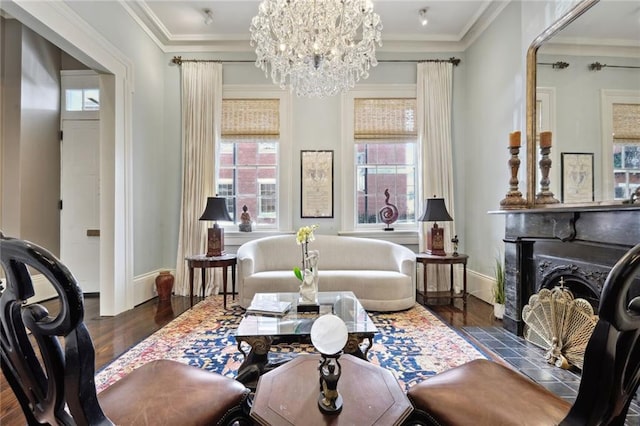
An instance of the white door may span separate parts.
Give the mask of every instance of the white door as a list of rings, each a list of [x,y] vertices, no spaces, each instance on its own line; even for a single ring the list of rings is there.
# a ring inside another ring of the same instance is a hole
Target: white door
[[[61,197],[62,201],[60,239],[60,257],[63,262],[75,276],[83,293],[98,293],[100,289],[99,281],[100,249],[99,241],[100,207],[99,180],[99,120],[62,120],[63,139],[61,145]]]

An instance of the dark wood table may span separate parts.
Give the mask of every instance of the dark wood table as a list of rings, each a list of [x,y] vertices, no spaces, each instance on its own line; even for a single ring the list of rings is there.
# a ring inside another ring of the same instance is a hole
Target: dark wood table
[[[343,410],[337,415],[323,415],[318,406],[318,397],[320,392],[318,367],[320,356],[315,354],[301,355],[260,377],[256,391],[250,416],[261,425],[357,425],[361,426],[374,425],[400,425],[411,413],[413,408],[404,391],[391,372],[379,366],[350,355],[343,355],[338,359],[343,369],[338,384],[338,390],[343,399]]]
[[[213,257],[208,257],[204,254],[200,254],[200,255],[188,256],[184,259],[187,261],[189,270],[190,298],[190,306],[193,307],[194,283],[194,268],[201,268],[202,290],[202,297],[205,298],[206,268],[210,268],[223,267],[223,295],[224,299],[223,304],[226,310],[227,286],[227,268],[231,266],[232,276],[232,299],[235,299],[235,282],[237,258],[235,254],[225,254],[221,256]]]
[[[446,264],[450,265],[450,287],[448,295],[443,295],[442,292],[435,292],[435,297],[449,297],[452,303],[454,298],[462,298],[465,306],[467,302],[467,278],[466,267],[468,259],[468,255],[460,253],[455,255],[448,253],[442,256],[423,253],[416,253],[416,262],[423,264],[423,301],[426,305],[426,300],[428,296],[427,285],[427,264]],[[463,264],[463,292],[459,295],[455,295],[454,290],[454,264]]]

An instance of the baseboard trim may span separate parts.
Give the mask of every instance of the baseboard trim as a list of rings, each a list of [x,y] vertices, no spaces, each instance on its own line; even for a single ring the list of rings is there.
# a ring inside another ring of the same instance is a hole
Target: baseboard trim
[[[133,287],[134,297],[134,306],[141,304],[157,296],[157,292],[155,286],[155,279],[161,271],[170,271],[175,277],[175,269],[166,268],[162,268],[145,274],[134,277]]]
[[[467,287],[469,294],[473,295],[478,298],[488,303],[493,304],[492,288],[495,282],[493,278],[472,270],[467,269]]]

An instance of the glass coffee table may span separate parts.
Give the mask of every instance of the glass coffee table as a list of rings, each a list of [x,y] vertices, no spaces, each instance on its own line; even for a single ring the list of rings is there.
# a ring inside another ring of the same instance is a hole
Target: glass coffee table
[[[269,363],[269,353],[271,346],[280,342],[290,342],[295,341],[310,342],[310,332],[313,321],[321,315],[332,313],[338,316],[345,322],[348,332],[348,339],[343,351],[367,361],[367,354],[372,345],[374,336],[378,330],[364,308],[352,292],[318,292],[319,313],[303,312],[299,313],[297,307],[299,294],[295,292],[288,293],[255,293],[252,304],[261,300],[276,302],[284,301],[291,303],[291,309],[283,316],[267,315],[245,314],[238,327],[235,334],[238,349],[244,356],[244,360],[238,370],[237,380],[249,387],[254,388],[260,375],[282,364],[287,360],[274,363]]]

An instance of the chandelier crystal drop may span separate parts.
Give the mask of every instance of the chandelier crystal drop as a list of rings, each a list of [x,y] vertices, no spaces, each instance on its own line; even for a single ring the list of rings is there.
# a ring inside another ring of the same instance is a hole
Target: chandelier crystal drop
[[[373,3],[369,0],[262,0],[257,16],[253,17],[250,28],[252,46],[257,52],[256,66],[264,70],[266,76],[270,75],[274,83],[285,89],[287,85],[299,96],[330,96],[350,90],[362,78],[366,80],[370,67],[378,65],[375,56],[376,45],[382,46],[381,37],[382,24],[379,15],[373,12]]]

